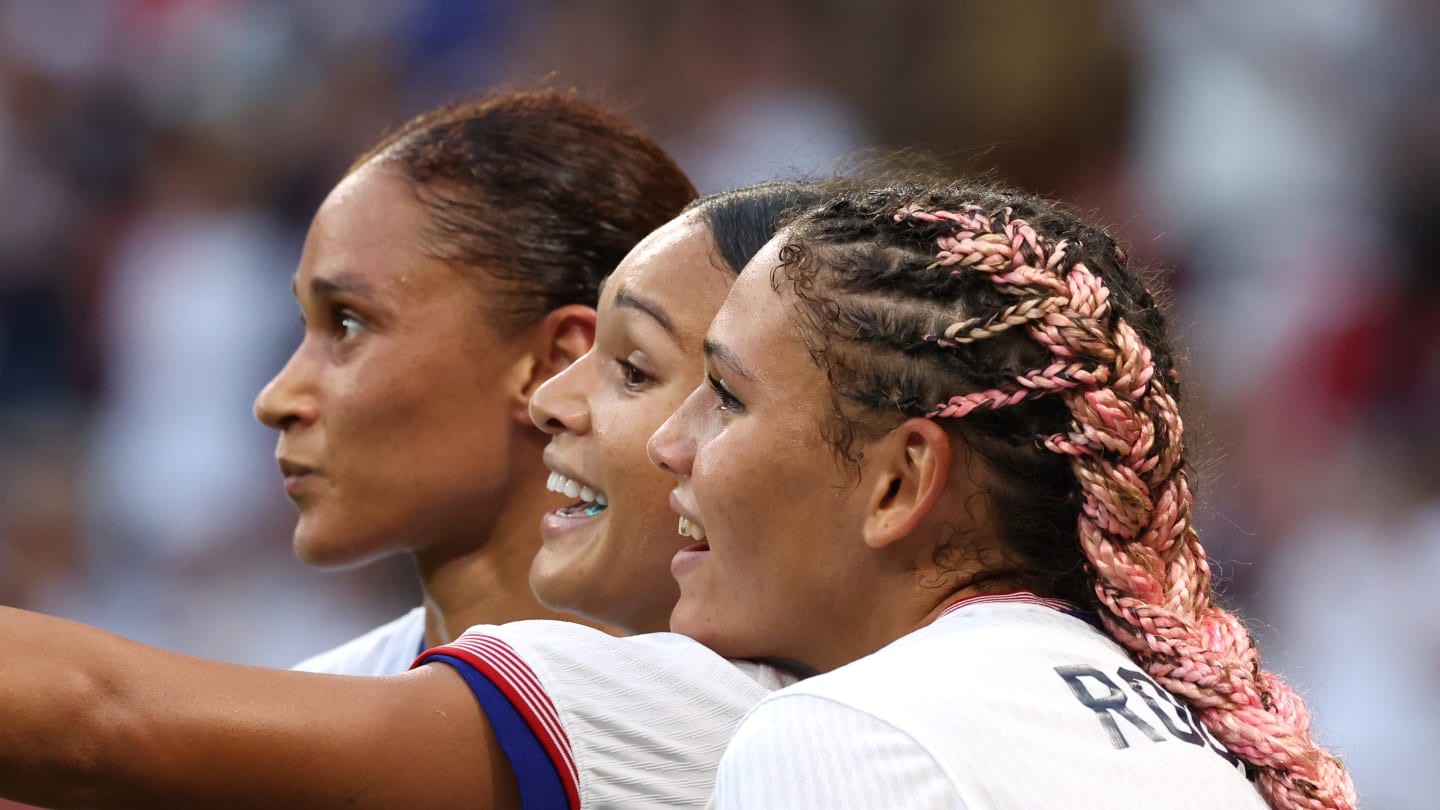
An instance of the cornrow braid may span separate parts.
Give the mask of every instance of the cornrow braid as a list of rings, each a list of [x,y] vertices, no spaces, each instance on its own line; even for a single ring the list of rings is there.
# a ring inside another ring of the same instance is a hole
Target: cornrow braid
[[[940,188],[883,188],[844,194],[809,212],[793,225],[773,282],[790,284],[800,300],[799,317],[812,353],[829,376],[836,409],[829,439],[849,459],[859,435],[883,432],[908,417],[941,419],[993,472],[990,495],[1001,531],[1032,583],[1097,610],[1106,628],[1163,687],[1189,701],[1218,741],[1257,770],[1259,786],[1272,808],[1354,808],[1354,787],[1340,763],[1310,740],[1306,708],[1290,688],[1261,667],[1255,644],[1237,617],[1215,603],[1207,559],[1192,523],[1193,498],[1186,473],[1178,380],[1161,313],[1111,237],[1040,200],[1000,190],[952,186]]]

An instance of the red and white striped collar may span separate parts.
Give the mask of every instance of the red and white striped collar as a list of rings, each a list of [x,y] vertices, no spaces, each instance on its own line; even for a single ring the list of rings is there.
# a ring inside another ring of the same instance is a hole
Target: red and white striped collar
[[[962,598],[944,608],[937,618],[942,618],[963,608],[979,604],[1007,603],[1034,604],[1070,614],[1079,613],[1080,609],[1074,604],[1064,600],[1040,597],[1028,591],[1016,591],[1002,594],[985,594]]]

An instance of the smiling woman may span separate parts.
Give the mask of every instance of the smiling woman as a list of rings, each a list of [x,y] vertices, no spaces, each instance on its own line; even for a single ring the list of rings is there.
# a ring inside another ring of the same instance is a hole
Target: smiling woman
[[[644,441],[694,386],[700,373],[696,363],[705,326],[733,281],[732,273],[716,270],[708,224],[700,211],[683,216],[647,238],[604,285],[594,349],[541,387],[530,403],[535,423],[553,436],[544,458],[562,486],[584,487],[607,500],[599,509],[578,504],[548,513],[541,524],[542,545],[531,571],[531,583],[541,600],[552,607],[591,616],[607,615],[615,605],[628,605],[627,625],[665,631],[679,590],[664,571],[677,548],[674,517],[663,509],[670,477],[646,462]]]
[[[331,192],[314,218],[293,284],[306,329],[301,344],[255,402],[256,417],[280,433],[276,452],[286,491],[300,512],[293,539],[297,556],[316,566],[357,565],[391,553],[412,555],[423,586],[424,606],[379,629],[297,666],[308,671],[377,675],[405,671],[423,646],[447,642],[469,625],[557,616],[539,604],[527,585],[539,518],[558,501],[544,489],[543,436],[528,420],[528,399],[541,383],[586,352],[593,336],[595,298],[600,281],[641,238],[679,212],[695,195],[687,179],[659,147],[619,119],[573,97],[546,93],[495,95],[420,115],[375,145]],[[598,612],[594,620],[629,631],[655,628],[628,624],[627,615]]]

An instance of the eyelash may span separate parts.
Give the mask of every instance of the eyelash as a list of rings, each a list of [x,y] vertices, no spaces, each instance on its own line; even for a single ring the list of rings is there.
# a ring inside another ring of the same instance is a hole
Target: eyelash
[[[743,412],[745,406],[722,382],[712,375],[707,374],[706,378],[709,385],[715,393],[720,401],[717,410],[728,412]]]
[[[616,362],[621,368],[623,376],[623,386],[628,390],[638,390],[654,378],[634,364],[622,358],[617,358]]]

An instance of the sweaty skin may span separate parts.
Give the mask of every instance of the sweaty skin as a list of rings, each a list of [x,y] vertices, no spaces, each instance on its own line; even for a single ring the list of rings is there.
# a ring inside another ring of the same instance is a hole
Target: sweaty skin
[[[664,507],[674,479],[647,462],[644,442],[701,380],[701,346],[704,330],[736,277],[717,256],[706,224],[697,212],[671,222],[643,240],[607,280],[602,291],[594,348],[541,387],[531,400],[531,417],[552,437],[544,458],[551,470],[608,502],[601,511],[575,498],[570,507],[548,513],[541,522],[542,545],[531,570],[530,581],[541,601],[553,608],[604,619],[638,631],[666,630],[679,591],[668,573],[672,556],[689,541],[676,533],[676,516]]]
[[[400,171],[371,161],[350,174],[327,197],[314,218],[293,284],[306,332],[287,363],[256,397],[256,417],[278,432],[276,454],[285,489],[299,511],[292,542],[299,558],[316,566],[352,566],[394,553],[412,552],[427,595],[427,642],[446,642],[473,624],[562,616],[539,605],[525,582],[539,540],[534,525],[559,499],[544,490],[543,435],[528,421],[528,398],[536,386],[589,348],[595,314],[586,306],[565,306],[516,334],[504,333],[485,312],[493,293],[489,279],[467,275],[432,256],[424,244],[430,214]]]

